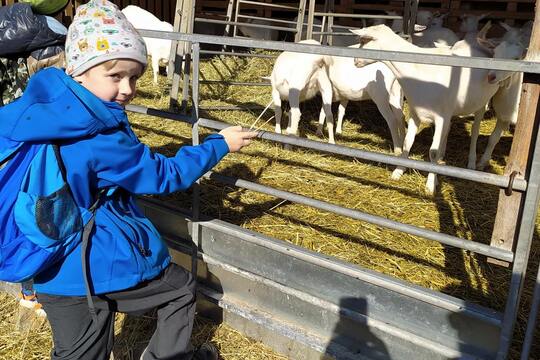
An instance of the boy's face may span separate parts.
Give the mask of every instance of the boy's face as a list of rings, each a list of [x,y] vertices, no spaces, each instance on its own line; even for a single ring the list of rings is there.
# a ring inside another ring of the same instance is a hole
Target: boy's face
[[[115,102],[124,107],[135,96],[136,88],[136,83],[143,71],[143,66],[138,61],[123,59],[115,60],[113,67],[107,65],[101,64],[91,68],[79,76],[74,77],[74,80],[78,82],[91,92],[102,100]]]

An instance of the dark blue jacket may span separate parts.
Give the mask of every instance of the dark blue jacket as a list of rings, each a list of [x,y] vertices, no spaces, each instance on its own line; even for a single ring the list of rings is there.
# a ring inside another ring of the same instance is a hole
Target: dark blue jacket
[[[0,136],[17,141],[38,141],[62,140],[61,154],[67,170],[68,182],[78,205],[87,208],[91,206],[99,189],[115,187],[119,190],[106,198],[96,212],[95,225],[89,247],[89,263],[92,292],[98,294],[126,289],[158,275],[171,262],[168,249],[155,228],[138,208],[135,202],[134,194],[163,194],[187,189],[201,176],[219,162],[230,150],[221,135],[210,135],[201,146],[183,146],[174,157],[167,157],[153,152],[138,140],[130,127],[125,111],[120,105],[100,100],[60,70],[50,68],[41,71],[32,77],[24,94],[20,99],[0,109]],[[81,263],[80,245],[72,253],[52,267],[42,272],[34,280],[37,292],[61,295],[84,296],[86,292]]]

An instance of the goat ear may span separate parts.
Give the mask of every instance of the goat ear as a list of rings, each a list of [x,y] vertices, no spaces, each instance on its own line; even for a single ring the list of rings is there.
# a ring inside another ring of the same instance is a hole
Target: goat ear
[[[487,22],[478,33],[478,37],[485,39],[487,33],[491,27],[492,25],[491,20]]]
[[[419,32],[424,31],[427,27],[428,26],[416,24],[414,26],[414,32]]]
[[[374,37],[367,35],[362,35],[361,37],[360,35],[360,40],[359,40],[361,45],[365,45],[370,42],[374,40]]]
[[[349,28],[348,30],[352,33],[357,35],[360,36],[364,36],[364,30],[362,29],[357,29]]]
[[[486,18],[486,17],[491,15],[491,12],[487,12],[489,13],[482,14],[478,17],[478,21],[482,20],[482,19]]]
[[[503,27],[507,32],[513,30],[513,27],[509,25],[504,22],[499,22],[499,25]]]
[[[435,48],[450,49],[451,49],[451,46],[448,45],[443,43],[435,42],[433,43]]]
[[[489,52],[493,57],[494,54],[494,50],[497,45],[496,43],[491,40],[485,38],[477,37],[477,41],[480,46],[485,50]]]

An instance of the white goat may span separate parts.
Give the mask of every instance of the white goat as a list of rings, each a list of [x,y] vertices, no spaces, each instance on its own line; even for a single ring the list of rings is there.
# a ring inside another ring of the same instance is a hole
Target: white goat
[[[435,129],[432,143],[429,154],[432,163],[439,163],[443,158],[445,153],[451,118],[456,115],[461,116],[484,110],[487,103],[499,89],[499,83],[488,83],[488,70],[445,66],[383,61],[392,71],[398,80],[409,105],[411,117],[408,122],[408,128],[403,147],[402,157],[407,157],[414,140],[418,127],[421,121],[434,124]],[[361,39],[364,48],[412,52],[428,54],[436,54],[453,55],[452,50],[435,48],[421,48],[411,44],[397,35],[389,28],[384,25],[379,25],[359,30],[353,30]],[[431,194],[435,193],[436,183],[436,174],[429,172],[426,184],[426,193]],[[355,62],[356,66],[364,66],[375,61],[356,58]],[[392,178],[399,179],[405,168],[399,167],[393,171]]]
[[[359,68],[354,65],[354,58],[332,56],[328,72],[332,85],[333,101],[339,101],[338,119],[336,129],[337,134],[342,134],[342,121],[349,101],[373,100],[382,115],[386,121],[391,133],[395,154],[400,155],[405,132],[404,123],[402,119],[402,102],[403,98],[400,86],[391,70],[384,63],[378,62]],[[322,129],[325,118],[325,111],[321,109],[319,120],[318,133],[322,134]],[[348,47],[359,48],[359,44]]]
[[[440,15],[438,15],[433,17],[429,26],[433,28],[439,28],[443,27],[443,24],[444,20],[448,15],[448,13]]]
[[[516,44],[520,43],[525,47],[529,45],[530,40],[532,32],[532,24],[529,22],[525,23],[521,28],[513,27],[503,22],[498,22],[506,31],[501,40]]]
[[[416,24],[425,26],[429,27],[433,26],[433,21],[435,18],[435,14],[432,12],[428,10],[419,10],[417,13],[416,21],[415,22]]]
[[[442,26],[440,27],[429,27],[422,31],[413,33],[412,36],[412,43],[420,47],[424,47],[427,48],[434,47],[436,43],[441,45],[452,46],[459,40],[458,36],[450,29]]]
[[[129,5],[122,10],[122,11],[126,17],[133,25],[136,29],[143,29],[163,31],[173,31],[173,26],[169,23],[160,20],[151,13],[141,8],[134,5]],[[172,42],[171,40],[144,37],[148,53],[152,59],[153,80],[157,85],[158,79],[159,66],[162,65],[166,67],[168,72],[168,64],[171,50]]]
[[[467,41],[470,45],[476,45],[478,32],[479,21],[487,15],[481,15],[479,16],[471,14],[466,14],[461,16],[460,15],[461,22],[459,30],[459,33],[463,40]]]
[[[517,120],[519,104],[523,79],[523,73],[519,72],[518,73],[498,70],[489,70],[487,76],[488,82],[492,84],[499,84],[499,88],[492,99],[492,106],[497,116],[497,120],[495,128],[490,135],[486,149],[478,164],[476,164],[476,144],[479,132],[480,122],[484,115],[476,116],[471,133],[471,145],[468,164],[469,168],[482,170],[488,163],[491,158],[494,147],[499,141],[503,131],[507,130],[510,124],[516,124]],[[514,59],[521,59],[524,57],[526,50],[525,46],[520,42],[503,41],[499,42],[485,39],[485,32],[478,39],[479,44],[495,58]]]
[[[445,15],[435,17],[430,11],[422,10],[418,12],[414,31],[417,31],[412,34],[412,43],[418,46],[431,48],[436,46],[435,44],[452,47],[459,39],[456,34],[451,30],[442,26],[442,20]],[[391,29],[396,33],[402,32],[403,28],[403,19],[394,19],[391,24]],[[394,11],[387,11],[387,15],[399,15]]]
[[[431,26],[435,16],[431,11],[427,10],[418,10],[415,24],[427,27]],[[394,32],[399,33],[403,31],[403,19],[395,19],[390,22],[390,26]],[[372,26],[373,25],[388,24],[387,20],[383,19],[375,19],[371,21]],[[390,10],[392,11],[386,11],[386,14],[392,16],[400,16],[396,11]]]
[[[329,60],[328,56],[313,54],[289,52],[285,51],[279,55],[275,62],[271,75],[272,95],[274,107],[276,123],[275,129],[276,133],[281,133],[281,120],[282,114],[281,105],[281,101],[288,99],[291,108],[287,130],[287,134],[291,134],[296,135],[298,131],[298,125],[301,114],[299,107],[299,102],[312,98],[320,91],[323,103],[323,107],[326,117],[329,139],[329,143],[335,143],[333,125],[333,118],[331,110],[332,96],[332,86],[327,74]],[[302,40],[301,44],[321,45],[315,40]]]
[[[503,71],[489,71],[487,75],[487,81],[492,84],[499,84],[499,88],[491,100],[492,107],[497,115],[497,119],[496,126],[489,138],[487,147],[477,165],[476,160],[476,153],[477,141],[481,122],[488,107],[488,103],[483,110],[479,109],[474,115],[474,121],[471,133],[471,143],[468,160],[467,168],[482,170],[488,164],[495,146],[499,141],[503,131],[509,128],[509,124],[517,123],[517,114],[521,91],[522,73],[515,73]],[[524,47],[519,43],[513,43],[509,41],[503,41],[492,39],[487,40],[486,37],[487,32],[491,26],[491,22],[488,22],[477,35],[473,40],[471,36],[471,32],[468,32],[469,36],[455,44],[452,48],[452,54],[460,56],[491,57],[497,58],[518,59],[524,55]]]

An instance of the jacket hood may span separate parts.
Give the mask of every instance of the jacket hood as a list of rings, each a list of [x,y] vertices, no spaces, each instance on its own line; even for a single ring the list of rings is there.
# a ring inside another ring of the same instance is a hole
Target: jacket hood
[[[127,120],[124,109],[116,103],[103,101],[89,91],[66,74],[63,69],[47,68],[36,73],[30,80],[22,96],[12,103],[0,108],[0,136],[16,141],[41,141],[60,140],[85,137],[97,134],[106,130],[122,127]]]

